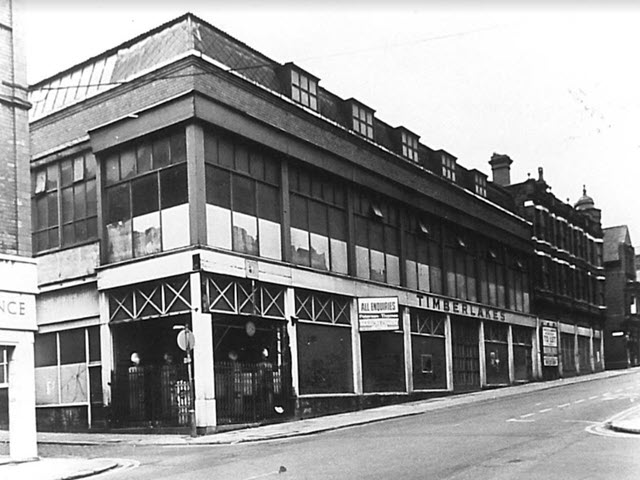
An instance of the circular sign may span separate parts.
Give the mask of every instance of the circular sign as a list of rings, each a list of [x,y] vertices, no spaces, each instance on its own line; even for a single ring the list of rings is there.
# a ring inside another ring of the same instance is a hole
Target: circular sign
[[[192,350],[195,344],[195,337],[191,331],[187,329],[182,329],[178,334],[177,339],[177,343],[180,348],[184,351],[188,351]]]
[[[246,334],[250,337],[251,337],[255,334],[256,330],[256,327],[254,322],[252,321],[248,321],[245,326]]]

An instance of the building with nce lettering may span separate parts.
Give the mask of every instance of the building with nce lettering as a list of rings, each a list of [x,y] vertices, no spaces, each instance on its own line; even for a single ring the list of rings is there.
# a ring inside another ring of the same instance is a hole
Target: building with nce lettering
[[[0,7],[0,429],[9,429],[10,455],[13,460],[31,459],[37,457],[34,382],[34,333],[36,329],[36,263],[31,257],[31,237],[28,109],[24,44],[23,2],[16,0],[3,1]]]
[[[321,87],[320,78],[294,63],[278,63],[189,13],[55,75],[31,87],[33,242],[39,264],[38,333],[36,340],[37,419],[42,429],[150,426],[186,427],[193,405],[199,432],[214,431],[221,426],[311,416],[529,381],[541,377],[539,320],[531,313],[532,223],[521,217],[512,196],[480,171],[463,168],[450,153],[429,147],[408,127],[387,125],[372,108],[355,98],[343,98]],[[187,325],[193,333],[193,392],[176,334]]]
[[[606,317],[606,307],[604,295],[605,275],[603,260],[603,232],[601,224],[601,213],[583,187],[583,194],[573,206],[562,201],[552,194],[540,167],[537,179],[530,178],[518,184],[510,184],[508,171],[511,159],[504,155],[495,155],[491,162],[496,180],[496,170],[501,183],[514,197],[522,216],[533,224],[532,244],[535,256],[532,280],[532,309],[539,318],[544,331],[555,344],[541,345],[542,371],[544,379],[578,375],[604,369],[604,349],[603,334]]]

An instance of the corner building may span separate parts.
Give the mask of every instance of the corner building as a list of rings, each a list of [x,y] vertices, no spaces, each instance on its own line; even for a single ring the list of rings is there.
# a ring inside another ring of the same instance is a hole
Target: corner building
[[[464,169],[449,152],[428,148],[409,128],[391,126],[376,117],[374,109],[353,98],[343,99],[321,87],[319,78],[292,63],[279,64],[189,13],[31,87],[32,112],[34,247],[39,262],[38,333],[36,340],[36,377],[39,426],[44,429],[152,426],[185,427],[194,397],[198,431],[213,431],[227,424],[246,424],[286,417],[305,417],[527,381],[540,375],[536,318],[530,315],[531,224],[516,214],[513,199],[479,171]],[[400,305],[396,314],[366,327],[358,300],[384,298],[375,305]],[[175,334],[186,325],[194,333],[193,392]]]

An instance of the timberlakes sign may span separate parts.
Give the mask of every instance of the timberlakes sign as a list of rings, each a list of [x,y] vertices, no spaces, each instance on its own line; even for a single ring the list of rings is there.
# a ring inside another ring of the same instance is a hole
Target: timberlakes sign
[[[450,314],[466,316],[496,321],[507,322],[507,313],[501,310],[489,307],[474,304],[459,300],[445,299],[425,294],[422,296],[420,304],[424,308]]]

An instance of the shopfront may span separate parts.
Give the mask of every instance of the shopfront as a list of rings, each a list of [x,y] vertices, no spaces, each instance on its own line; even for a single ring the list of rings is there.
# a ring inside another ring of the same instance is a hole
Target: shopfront
[[[211,274],[204,274],[204,290],[206,311],[212,314],[214,375],[215,379],[216,415],[218,425],[256,423],[293,415],[291,391],[291,357],[284,308],[285,288],[266,284],[250,279],[243,279]]]
[[[189,411],[192,406],[192,396],[188,365],[184,362],[185,352],[178,347],[177,336],[181,329],[191,325],[191,306],[189,276],[179,276],[120,288],[108,292],[109,302],[110,327],[113,345],[113,370],[111,382],[112,412],[112,427],[187,427],[189,423]]]

